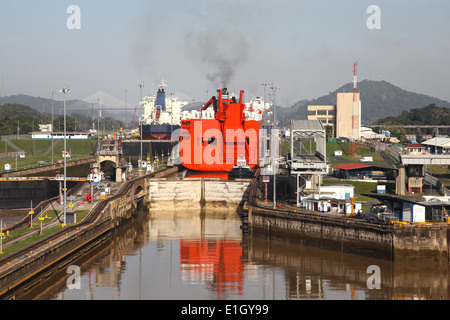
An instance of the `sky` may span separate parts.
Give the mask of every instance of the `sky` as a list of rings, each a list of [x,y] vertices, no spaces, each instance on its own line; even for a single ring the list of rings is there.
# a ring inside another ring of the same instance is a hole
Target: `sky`
[[[173,0],[158,1],[148,0],[33,0],[0,0],[0,95],[5,96],[20,94],[51,98],[51,92],[67,86],[70,90],[67,99],[82,99],[101,91],[133,105],[137,104],[141,93],[138,84],[144,83],[143,95],[154,95],[162,78],[167,82],[167,93],[182,93],[194,101],[207,101],[225,82],[229,90],[236,93],[244,89],[246,99],[271,93],[270,87],[276,87],[276,103],[287,108],[299,100],[317,98],[353,81],[353,63],[358,61],[358,80],[385,80],[406,90],[450,101],[450,1],[442,0],[370,0]],[[380,11],[367,10],[374,4]],[[54,99],[63,100],[62,94],[57,94]],[[74,4],[79,10],[68,10]]]

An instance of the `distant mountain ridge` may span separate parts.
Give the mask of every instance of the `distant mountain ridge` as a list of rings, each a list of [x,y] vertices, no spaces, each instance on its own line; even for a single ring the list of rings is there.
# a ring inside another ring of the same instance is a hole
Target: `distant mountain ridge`
[[[97,100],[103,93],[103,100],[102,105],[103,109],[102,113],[102,117],[115,117],[111,111],[115,108],[123,107],[124,104],[120,100],[101,92],[99,92],[88,97],[88,98],[81,100],[66,100],[66,107],[67,115],[76,114],[87,116],[91,116],[92,112],[95,117],[99,115]],[[23,94],[0,97],[0,105],[9,104],[17,104],[31,107],[33,109],[43,113],[52,114],[52,101],[53,103],[53,110],[55,115],[63,115],[64,106],[64,102],[59,100],[53,100],[49,98],[36,97]],[[129,105],[131,115],[135,107]],[[118,110],[117,113],[121,111],[122,110]]]
[[[450,102],[423,94],[419,94],[405,90],[388,82],[384,81],[363,80],[358,83],[358,92],[360,93],[362,104],[362,122],[365,124],[371,124],[376,123],[379,119],[391,116],[399,116],[404,110],[408,111],[415,108],[420,108],[432,104],[442,107],[450,108]],[[335,105],[337,92],[353,92],[353,83],[348,83],[328,94],[312,100],[302,100],[289,107],[276,106],[276,117],[278,121],[287,125],[290,119],[307,119],[307,105]],[[5,104],[19,104],[28,106],[40,112],[51,113],[51,109],[52,99],[30,96],[22,94],[18,95],[10,96],[0,98],[0,105]],[[92,95],[90,101],[82,100],[67,100],[67,108],[68,114],[75,113],[81,114],[90,117],[93,110],[95,118],[98,114],[98,109],[94,98],[98,95]],[[129,104],[130,109],[125,116],[123,110],[113,113],[111,107],[123,107],[123,102],[119,99],[107,99],[108,95],[104,94],[102,118],[109,116],[117,119],[122,120],[126,117],[128,122],[132,118],[134,107]],[[199,102],[191,102],[182,109],[187,110],[200,109],[203,103]],[[63,102],[55,100],[54,105],[55,114],[62,114],[63,106]],[[110,112],[106,111],[109,107]]]
[[[441,107],[450,108],[450,102],[423,94],[419,94],[402,89],[385,81],[364,80],[358,83],[358,91],[361,97],[362,115],[362,122],[366,124],[376,123],[378,119],[390,116],[396,116],[401,114],[403,110],[409,110],[426,106],[433,103]],[[299,101],[289,108],[277,108],[277,119],[281,121],[283,116],[286,119],[307,119],[307,105],[336,105],[337,92],[353,92],[353,82],[342,86],[336,90],[316,99]]]

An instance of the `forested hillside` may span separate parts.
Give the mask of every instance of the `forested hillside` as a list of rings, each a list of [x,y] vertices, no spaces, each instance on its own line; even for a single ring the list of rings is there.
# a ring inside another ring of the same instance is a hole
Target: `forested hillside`
[[[17,104],[7,104],[3,105],[0,105],[0,135],[4,135],[27,134],[34,131],[39,131],[39,124],[51,124],[52,115],[48,113],[42,113],[28,106]],[[96,129],[98,125],[98,120],[86,116],[75,114],[66,117],[66,131],[72,131],[87,130],[92,128],[94,123]],[[117,130],[124,125],[122,122],[108,117],[100,120],[100,126],[101,130]],[[64,131],[64,117],[61,115],[54,115],[54,131]]]
[[[390,124],[413,125],[450,125],[450,108],[440,107],[435,104],[431,104],[420,108],[415,108],[408,111],[404,110],[399,116],[392,116],[379,119],[378,124]]]

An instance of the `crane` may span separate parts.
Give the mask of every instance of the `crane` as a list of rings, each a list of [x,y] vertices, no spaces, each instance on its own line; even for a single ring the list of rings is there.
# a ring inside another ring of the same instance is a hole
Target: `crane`
[[[134,112],[133,119],[130,126],[130,131],[133,127],[133,125],[135,121],[136,111],[137,111],[137,107],[136,105]]]

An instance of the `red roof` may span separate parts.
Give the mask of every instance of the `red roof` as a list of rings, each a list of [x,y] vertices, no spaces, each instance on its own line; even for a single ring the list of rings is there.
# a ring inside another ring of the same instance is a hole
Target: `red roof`
[[[349,163],[345,164],[334,166],[335,169],[345,170],[360,169],[364,168],[368,168],[372,167],[371,165],[367,165],[358,163]]]
[[[425,147],[417,143],[415,143],[405,146],[405,148],[425,148]]]

